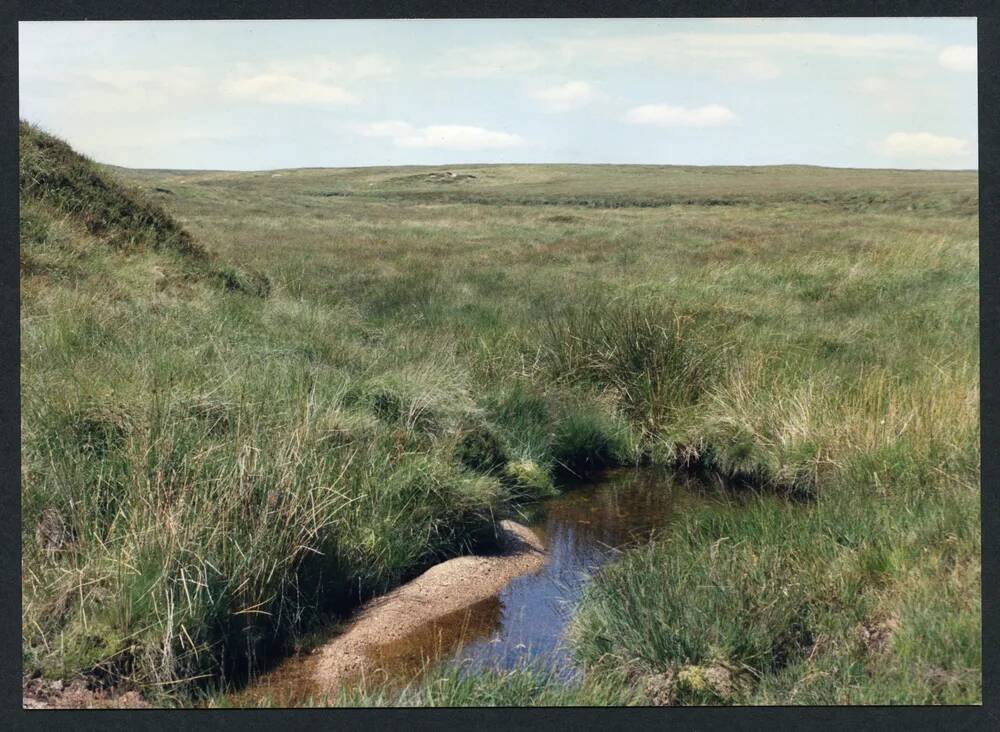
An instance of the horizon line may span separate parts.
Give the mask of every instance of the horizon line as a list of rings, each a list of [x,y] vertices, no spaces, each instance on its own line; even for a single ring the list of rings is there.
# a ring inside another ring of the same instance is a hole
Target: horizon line
[[[965,168],[899,168],[875,166],[825,165],[812,163],[708,164],[676,163],[563,162],[500,162],[393,164],[377,163],[358,165],[313,165],[266,168],[207,168],[167,167],[139,167],[102,162],[92,158],[99,165],[135,171],[172,171],[190,173],[262,173],[301,170],[359,170],[379,168],[467,168],[533,166],[597,167],[602,166],[647,168],[659,167],[708,168],[780,168],[803,167],[836,170],[907,172],[978,173],[979,167]]]

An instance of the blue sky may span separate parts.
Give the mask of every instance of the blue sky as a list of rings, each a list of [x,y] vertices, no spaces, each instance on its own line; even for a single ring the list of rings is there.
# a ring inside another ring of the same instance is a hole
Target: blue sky
[[[20,113],[99,161],[133,167],[198,168],[246,170],[309,166],[486,163],[808,164],[855,167],[977,168],[976,19],[866,19],[460,20],[81,22],[28,22],[19,24]]]

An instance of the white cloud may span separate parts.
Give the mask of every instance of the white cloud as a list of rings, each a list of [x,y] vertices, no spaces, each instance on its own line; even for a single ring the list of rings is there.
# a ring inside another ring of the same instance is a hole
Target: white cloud
[[[908,34],[866,34],[807,32],[670,32],[645,35],[613,35],[553,38],[517,44],[497,45],[486,48],[453,48],[444,53],[427,68],[431,74],[481,78],[530,73],[544,69],[557,70],[583,64],[603,67],[654,64],[674,70],[707,73],[727,79],[770,80],[781,75],[783,62],[791,59],[799,63],[802,57],[831,56],[846,58],[900,58],[926,52],[933,47],[925,38]],[[749,30],[755,25],[741,25]]]
[[[370,78],[387,76],[391,74],[395,71],[395,67],[389,60],[378,54],[366,54],[353,59],[347,66],[347,72],[354,78]]]
[[[355,93],[346,88],[344,84],[385,77],[394,71],[392,64],[379,54],[363,54],[343,61],[320,55],[282,61],[237,64],[228,76],[220,78],[210,68],[180,65],[152,69],[132,68],[84,68],[73,70],[35,71],[30,74],[36,86],[44,85],[52,93],[76,100],[75,104],[122,109],[145,109],[168,106],[172,109],[206,103],[206,97],[220,94],[229,99],[246,99],[270,104],[315,105],[349,104],[358,101]]]
[[[332,84],[302,79],[286,74],[264,73],[258,75],[227,80],[219,87],[223,94],[230,97],[273,104],[296,105],[326,105],[350,104],[357,101],[355,96],[341,87]]]
[[[260,72],[267,72],[290,75],[302,79],[331,83],[342,83],[365,79],[371,79],[389,76],[395,71],[394,65],[382,55],[371,53],[361,55],[345,60],[339,60],[330,56],[318,55],[283,61],[272,62],[261,68]]]
[[[977,69],[977,50],[975,46],[952,45],[942,50],[938,56],[939,63],[945,68],[956,71],[971,71],[975,72]]]
[[[524,141],[519,135],[485,129],[480,127],[459,125],[433,125],[419,128],[403,121],[381,121],[359,126],[355,129],[362,135],[373,137],[390,137],[396,146],[411,148],[433,148],[457,150],[474,150],[508,148],[520,146]]]
[[[868,76],[860,80],[856,86],[859,91],[865,94],[880,96],[895,90],[895,84],[885,77],[873,76]]]
[[[500,45],[484,48],[457,48],[449,50],[429,66],[428,71],[434,75],[473,78],[484,78],[533,72],[551,64],[552,60],[545,49],[523,45]]]
[[[386,77],[394,71],[393,65],[379,54],[364,54],[348,60],[340,60],[321,55],[261,64],[239,64],[236,72],[220,84],[220,91],[228,97],[281,105],[327,105],[350,104],[358,101],[357,96],[343,85],[347,83]]]
[[[749,58],[744,61],[739,63],[735,63],[726,71],[737,78],[743,78],[755,81],[764,81],[773,79],[779,77],[782,72],[781,67],[772,60],[765,58]]]
[[[916,106],[922,102],[926,104],[930,98],[931,93],[926,85],[916,84],[911,80],[881,76],[868,76],[859,80],[854,86],[855,90],[869,99],[864,101],[865,106],[871,106],[892,114],[911,114],[916,111]]]
[[[594,101],[599,95],[592,85],[582,81],[571,81],[563,84],[538,90],[532,93],[532,97],[542,102],[544,108],[550,112],[564,112],[580,108]]]
[[[90,112],[95,109],[136,110],[148,110],[165,106],[175,109],[194,102],[204,95],[210,94],[212,88],[204,72],[198,68],[186,66],[172,66],[155,69],[92,68],[48,70],[37,71],[29,75],[32,91],[42,97],[56,98],[78,112]]]
[[[956,137],[934,135],[926,132],[893,132],[875,146],[879,152],[890,157],[921,160],[937,160],[968,156],[971,151],[967,141]]]
[[[171,95],[183,95],[195,93],[202,90],[205,82],[205,75],[199,68],[184,66],[176,66],[157,70],[123,69],[95,69],[83,73],[107,89],[129,94],[138,93],[159,93]]]
[[[778,32],[774,33],[681,33],[671,34],[675,41],[690,48],[751,50],[755,49],[791,51],[803,54],[845,56],[882,56],[903,52],[924,50],[929,46],[928,42],[919,36],[900,34],[846,34],[799,32]]]
[[[776,56],[786,55],[798,61],[803,57],[820,56],[886,58],[926,51],[930,47],[927,41],[917,36],[897,34],[849,34],[786,32],[702,33],[675,32],[641,36],[611,36],[560,40],[555,58],[570,61],[581,61],[604,66],[652,63],[689,70],[706,70],[740,78],[763,80],[777,77],[782,72]]]
[[[623,118],[625,122],[636,125],[702,127],[710,127],[727,125],[734,122],[738,119],[735,114],[725,106],[714,104],[707,105],[695,108],[689,108],[665,104],[648,104],[635,107],[627,111]]]
[[[387,137],[400,138],[412,135],[414,131],[414,127],[406,122],[390,120],[370,123],[357,126],[356,130],[362,135],[372,137]]]

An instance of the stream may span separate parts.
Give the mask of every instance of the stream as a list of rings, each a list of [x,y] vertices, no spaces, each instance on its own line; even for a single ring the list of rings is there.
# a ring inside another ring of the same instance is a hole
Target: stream
[[[602,472],[588,480],[564,486],[562,495],[523,508],[524,514],[516,519],[530,527],[542,541],[549,559],[541,570],[514,578],[495,596],[430,622],[400,640],[380,646],[363,680],[406,685],[433,664],[451,665],[464,674],[486,669],[501,670],[530,667],[550,672],[569,682],[577,672],[565,637],[573,609],[593,572],[629,547],[645,542],[687,506],[707,501],[700,493],[682,488],[668,472],[639,469],[617,469]],[[314,678],[314,657],[306,655],[285,660],[231,699],[238,705],[252,705],[264,700],[282,707],[314,702],[323,695]]]

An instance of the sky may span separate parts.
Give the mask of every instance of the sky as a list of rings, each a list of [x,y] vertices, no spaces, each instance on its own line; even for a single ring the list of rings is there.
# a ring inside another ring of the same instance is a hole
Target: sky
[[[23,22],[19,24],[20,114],[99,161],[128,167],[254,170],[301,167],[483,163],[588,163],[718,165],[808,164],[843,167],[969,169],[978,167],[976,25],[975,18],[746,19],[428,20]]]

